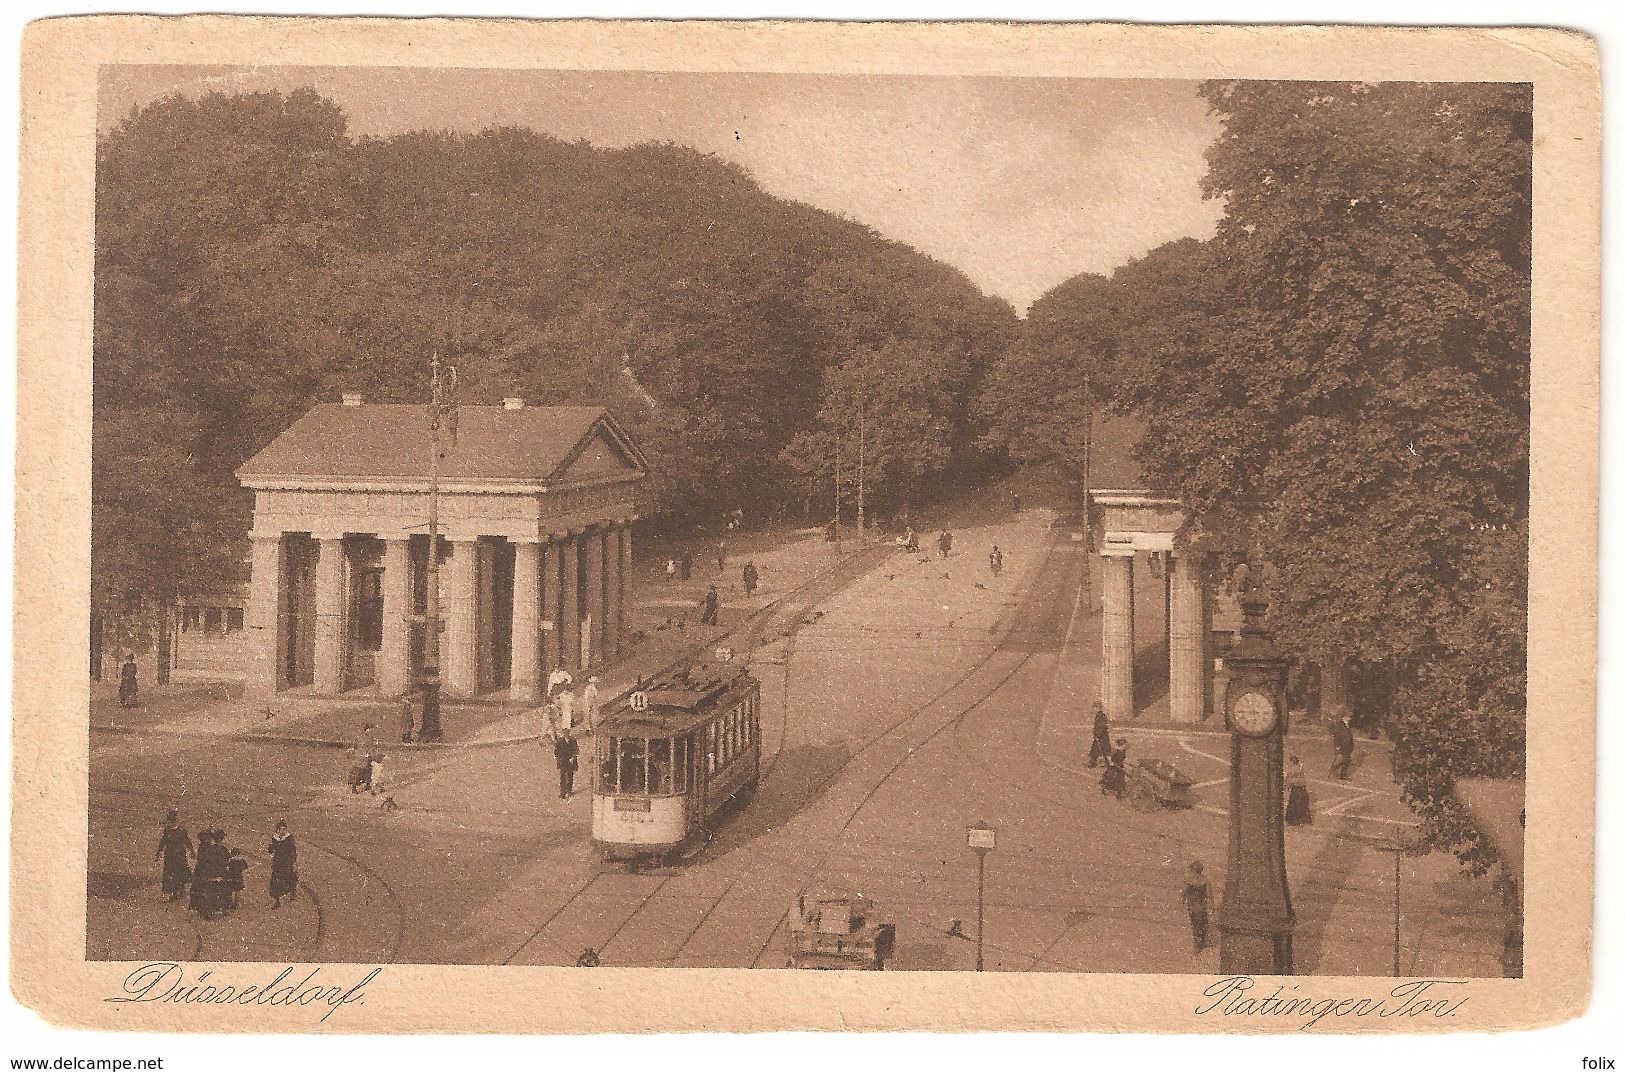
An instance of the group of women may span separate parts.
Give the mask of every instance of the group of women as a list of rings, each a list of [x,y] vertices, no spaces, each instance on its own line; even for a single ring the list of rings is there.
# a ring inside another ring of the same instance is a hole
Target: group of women
[[[154,858],[162,860],[161,890],[166,902],[174,902],[190,887],[186,908],[206,919],[213,919],[238,907],[248,865],[240,850],[225,846],[226,832],[218,826],[200,831],[195,849],[190,836],[179,820],[178,810],[169,811]],[[269,890],[273,908],[279,908],[285,899],[291,899],[297,887],[297,848],[285,821],[279,821],[266,851],[272,857]]]

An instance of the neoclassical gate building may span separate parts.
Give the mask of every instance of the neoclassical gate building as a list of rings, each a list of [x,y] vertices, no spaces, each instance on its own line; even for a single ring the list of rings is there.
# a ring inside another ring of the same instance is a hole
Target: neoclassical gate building
[[[578,670],[615,661],[627,647],[626,607],[638,489],[647,465],[635,443],[603,408],[534,407],[510,398],[502,406],[460,407],[455,445],[446,449],[440,468],[441,673],[445,695],[454,699],[504,692],[515,702],[533,702],[552,668]],[[255,496],[247,628],[250,649],[249,684],[257,692],[297,689],[325,695],[365,689],[392,696],[411,689],[423,659],[427,601],[430,446],[424,406],[368,403],[348,393],[342,403],[317,405],[239,469],[236,476]]]

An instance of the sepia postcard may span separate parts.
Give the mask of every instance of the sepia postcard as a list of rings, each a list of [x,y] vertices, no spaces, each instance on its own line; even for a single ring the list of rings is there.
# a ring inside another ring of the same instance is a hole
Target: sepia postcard
[[[137,1031],[551,1033],[786,1029],[1393,1033],[1522,1029],[1578,1017],[1588,1003],[1592,906],[1600,278],[1600,86],[1595,43],[1565,30],[1015,24],[655,23],[130,16],[38,21],[24,39],[10,980],[18,999],[55,1024]]]

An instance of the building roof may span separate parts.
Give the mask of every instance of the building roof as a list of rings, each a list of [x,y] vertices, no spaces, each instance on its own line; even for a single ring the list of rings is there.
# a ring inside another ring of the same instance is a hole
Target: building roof
[[[463,406],[458,409],[456,445],[447,450],[440,466],[440,478],[449,483],[508,483],[529,485],[593,477],[641,477],[647,467],[637,447],[602,406],[570,406],[506,408],[499,406]],[[430,442],[424,405],[329,403],[316,405],[236,472],[246,486],[305,481],[371,481],[412,484],[429,480]]]

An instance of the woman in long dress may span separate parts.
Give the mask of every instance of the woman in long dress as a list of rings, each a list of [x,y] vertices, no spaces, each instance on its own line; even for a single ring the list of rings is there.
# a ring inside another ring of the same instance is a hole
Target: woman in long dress
[[[273,908],[280,908],[283,898],[292,898],[297,887],[296,856],[297,852],[295,840],[289,832],[286,822],[279,820],[275,829],[275,833],[266,850],[272,857],[269,885],[269,894],[273,901]]]
[[[204,829],[198,834],[196,854],[196,866],[191,885],[187,908],[202,915],[208,915],[211,854],[214,834],[211,829]]]
[[[187,831],[179,824],[178,811],[171,809],[166,818],[166,823],[155,853],[155,858],[162,857],[162,894],[168,902],[176,901],[193,877],[190,861],[194,854],[193,844]]]
[[[1291,756],[1287,777],[1288,791],[1285,819],[1289,825],[1305,825],[1312,824],[1313,820],[1306,778],[1300,757]]]
[[[1109,793],[1121,801],[1126,788],[1126,740],[1118,737],[1106,761],[1106,766],[1101,779],[1101,790],[1103,794]]]

